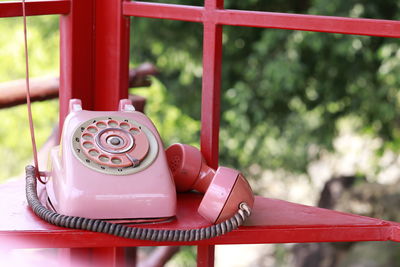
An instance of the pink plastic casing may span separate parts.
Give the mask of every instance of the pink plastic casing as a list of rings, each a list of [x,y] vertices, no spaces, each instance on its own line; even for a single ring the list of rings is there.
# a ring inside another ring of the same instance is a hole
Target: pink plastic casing
[[[196,148],[192,146],[184,144],[174,144],[166,149],[167,158],[175,183],[177,192],[183,192],[195,189],[200,192],[204,193],[207,189],[216,172],[207,165],[202,156],[201,152]]]
[[[168,217],[174,216],[176,212],[176,193],[174,183],[167,162],[162,142],[154,125],[144,114],[132,110],[129,106],[129,100],[122,100],[120,107],[121,111],[102,112],[81,110],[79,100],[73,99],[70,103],[70,113],[65,120],[61,145],[52,149],[50,157],[52,166],[50,179],[46,186],[50,201],[57,212],[66,215],[103,219],[153,218]],[[72,152],[72,145],[71,138],[77,126],[92,118],[101,116],[113,116],[126,117],[144,125],[154,134],[158,144],[158,154],[154,162],[142,171],[133,174],[115,176],[98,172],[83,165]]]
[[[202,156],[198,149],[194,147],[188,145],[180,144],[174,144],[166,149],[167,160],[174,179],[177,192],[183,192],[188,191],[193,189],[193,185],[198,177],[201,167],[202,160]]]
[[[238,211],[239,205],[241,202],[245,202],[252,209],[254,202],[254,197],[251,188],[246,179],[242,176],[240,172],[236,170],[224,167],[219,167],[202,200],[198,209],[198,212],[211,223],[218,223],[230,218],[232,216]]]
[[[250,186],[247,181],[239,171],[230,168],[220,167],[216,171],[209,167],[202,156],[200,151],[196,148],[189,145],[181,144],[173,144],[166,150],[167,158],[171,171],[173,175],[178,192],[182,192],[194,189],[205,194],[202,201],[197,211],[206,219],[212,223],[219,223],[233,216],[238,210],[240,203],[245,202],[251,209],[254,202],[254,197]]]

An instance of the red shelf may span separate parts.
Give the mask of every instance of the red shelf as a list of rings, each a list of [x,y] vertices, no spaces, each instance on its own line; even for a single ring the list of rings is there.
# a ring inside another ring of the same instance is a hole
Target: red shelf
[[[260,243],[334,242],[339,241],[400,241],[400,224],[393,222],[318,208],[296,204],[280,200],[257,197],[252,215],[243,227],[223,236],[204,241],[179,243],[175,242],[155,242],[125,239],[104,234],[78,230],[67,229],[54,226],[42,221],[33,214],[27,205],[24,193],[24,182],[22,178],[0,185],[0,234],[1,240],[0,247],[15,248],[90,247],[115,247],[138,246],[173,245],[249,244]],[[206,226],[207,222],[198,214],[196,210],[202,196],[194,193],[179,194],[177,220],[168,223],[153,225],[154,228],[175,229],[188,229]],[[43,188],[38,191],[43,192]]]

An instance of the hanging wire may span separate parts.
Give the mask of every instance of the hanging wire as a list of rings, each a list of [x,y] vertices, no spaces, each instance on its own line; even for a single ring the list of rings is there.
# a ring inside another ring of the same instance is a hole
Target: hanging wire
[[[26,7],[26,5],[25,0],[22,0],[23,28],[24,26],[24,39],[25,61],[25,70],[26,74],[25,78],[26,82],[26,93],[27,107],[29,123],[31,140],[32,148],[33,152],[34,164],[36,168],[35,175],[38,180],[42,183],[45,184],[46,182],[42,180],[39,169],[38,156],[34,130],[32,111],[31,104],[30,90],[29,73],[29,58],[28,53],[27,30]]]

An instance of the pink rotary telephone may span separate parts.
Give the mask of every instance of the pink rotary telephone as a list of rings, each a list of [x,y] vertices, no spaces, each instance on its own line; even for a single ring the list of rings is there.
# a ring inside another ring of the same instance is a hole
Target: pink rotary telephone
[[[48,196],[47,208],[43,206],[37,198],[35,172],[33,167],[27,167],[27,201],[38,216],[51,223],[61,226],[96,231],[132,238],[161,241],[190,241],[213,237],[235,229],[249,216],[254,200],[251,188],[240,172],[229,168],[221,167],[215,170],[207,166],[199,150],[189,145],[175,144],[164,151],[161,139],[154,125],[144,114],[135,111],[130,100],[124,99],[120,101],[119,110],[110,112],[82,110],[81,100],[73,99],[70,103],[70,111],[64,123],[61,145],[53,148],[50,154],[50,169],[46,189]],[[129,227],[124,225],[110,222],[153,221],[169,220],[174,218],[176,210],[176,191],[181,192],[194,190],[205,193],[198,210],[201,215],[214,225],[200,229],[184,230],[165,230]]]

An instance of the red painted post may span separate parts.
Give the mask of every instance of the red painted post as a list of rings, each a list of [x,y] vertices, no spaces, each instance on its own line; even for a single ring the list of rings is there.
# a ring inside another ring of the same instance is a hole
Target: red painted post
[[[62,15],[60,19],[60,91],[59,95],[60,111],[60,129],[62,129],[62,125],[65,117],[68,111],[68,103],[70,98],[81,98],[84,109],[93,109],[94,105],[93,97],[94,93],[94,36],[95,36],[93,23],[94,15],[94,0],[83,1],[77,0],[71,0],[71,12],[67,15]]]
[[[124,254],[125,266],[128,267],[135,267],[137,264],[137,248],[135,247],[127,247],[125,248],[124,249]]]
[[[122,5],[125,0],[118,0],[114,1],[106,0],[96,0],[96,20],[95,24],[96,30],[96,49],[95,53],[96,57],[95,82],[96,92],[94,96],[96,110],[114,110],[118,107],[119,99],[128,97],[129,54],[129,28],[130,19],[122,14]]]
[[[109,267],[128,267],[125,260],[125,252],[124,248],[118,247],[101,247],[97,248],[93,248],[92,251],[92,257],[91,266],[96,267],[102,267],[100,266]]]
[[[203,35],[203,66],[202,89],[201,122],[201,150],[205,158],[209,165],[215,168],[218,166],[219,148],[220,109],[221,70],[222,60],[222,25],[218,25],[212,20],[208,20],[203,23],[204,28]],[[215,248],[212,244],[208,246],[198,246],[197,266],[214,266],[214,258]],[[205,16],[210,12],[211,17],[215,10],[223,8],[224,3],[223,0],[205,0]]]
[[[213,267],[214,265],[214,256],[215,252],[214,247],[215,246],[201,245],[197,247],[197,267]]]
[[[134,263],[128,265],[126,261],[125,252],[124,248],[118,247],[95,247],[93,248],[64,248],[58,250],[58,258],[61,266],[66,267],[122,267],[135,266],[134,261],[130,261],[130,263]]]
[[[60,266],[67,267],[79,267],[90,266],[92,256],[92,252],[90,248],[60,248],[62,249],[58,249],[58,258],[60,265]]]
[[[203,45],[203,66],[202,89],[201,122],[201,150],[206,160],[211,167],[217,167],[218,163],[219,130],[220,116],[220,96],[221,76],[222,54],[222,26],[216,24],[211,20],[204,22]],[[223,8],[223,0],[205,0],[205,14],[210,13],[211,15],[218,8]]]

